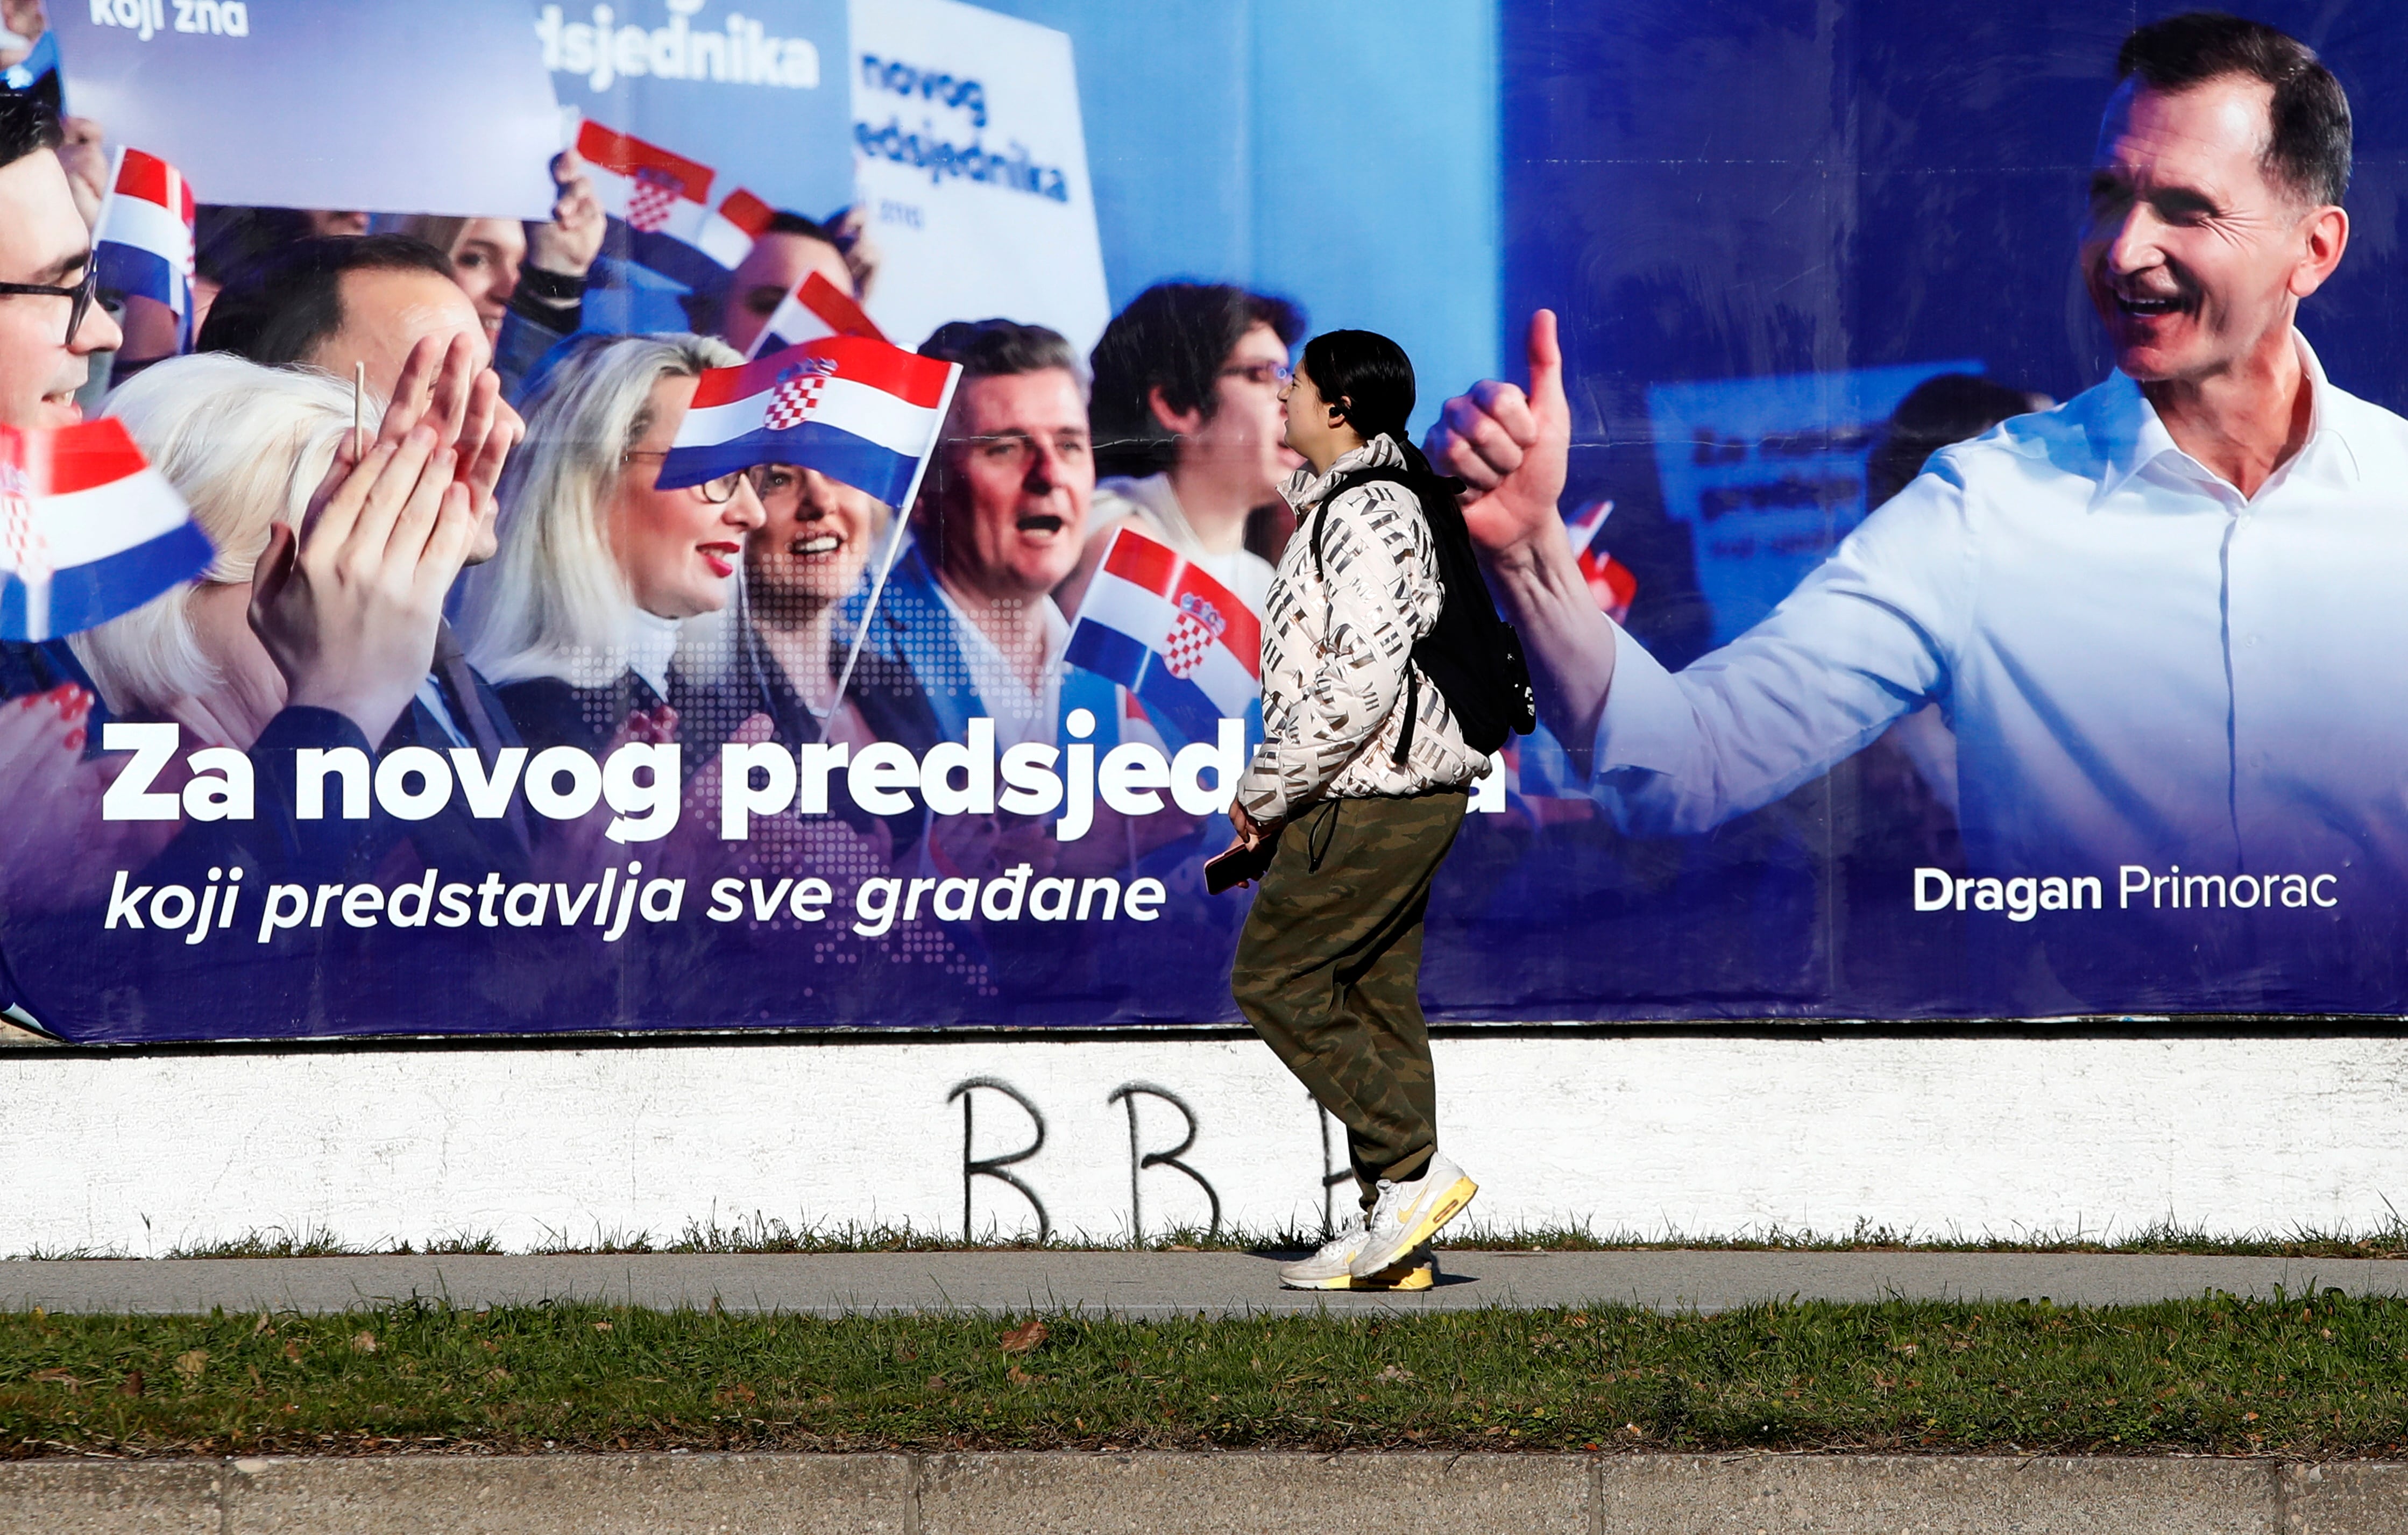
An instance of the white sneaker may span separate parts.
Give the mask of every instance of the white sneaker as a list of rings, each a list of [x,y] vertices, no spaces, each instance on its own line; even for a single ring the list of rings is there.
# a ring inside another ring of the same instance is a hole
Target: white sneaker
[[[1359,1280],[1386,1280],[1392,1270],[1399,1269],[1443,1227],[1464,1210],[1477,1192],[1477,1186],[1449,1158],[1435,1150],[1421,1177],[1401,1183],[1383,1179],[1378,1183],[1377,1201],[1368,1221],[1368,1231],[1349,1266],[1349,1273]]]
[[[1282,1266],[1278,1272],[1282,1286],[1299,1289],[1346,1289],[1352,1287],[1352,1263],[1364,1245],[1367,1233],[1363,1217],[1358,1214],[1339,1227],[1335,1234],[1312,1257]]]
[[[1358,1214],[1312,1257],[1282,1267],[1279,1272],[1283,1287],[1323,1290],[1385,1290],[1416,1291],[1434,1287],[1438,1272],[1434,1254],[1427,1246],[1417,1250],[1390,1272],[1369,1279],[1354,1276],[1351,1266],[1366,1237],[1362,1217]]]

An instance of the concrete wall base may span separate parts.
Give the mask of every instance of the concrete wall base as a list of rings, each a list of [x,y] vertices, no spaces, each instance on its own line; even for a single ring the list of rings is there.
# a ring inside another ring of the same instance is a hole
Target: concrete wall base
[[[1234,1452],[1221,1454],[785,1455],[590,1455],[109,1462],[55,1460],[0,1464],[0,1535],[191,1531],[221,1535],[518,1532],[522,1535],[767,1531],[925,1535],[993,1530],[1038,1535],[1176,1531],[1211,1535],[1400,1528],[1425,1535],[2391,1535],[2408,1526],[2408,1464],[2157,1457],[2088,1458],[1985,1457],[1305,1454]]]
[[[589,1045],[399,1045],[110,1056],[0,1049],[0,1255],[156,1257],[266,1231],[325,1237],[368,1249],[460,1235],[490,1236],[510,1253],[773,1219],[797,1228],[907,1225],[924,1232],[1009,1237],[1039,1229],[1108,1241],[1223,1221],[1252,1231],[1318,1230],[1346,1197],[1323,1180],[1344,1164],[1343,1141],[1267,1048],[1252,1038],[1113,1037],[802,1037]],[[1928,1236],[2121,1235],[2167,1219],[2207,1233],[2384,1229],[2408,1202],[2408,1034],[2372,1024],[2359,1035],[1899,1034],[1837,1027],[1744,1033],[1455,1033],[1437,1041],[1442,1140],[1483,1187],[1471,1218],[1502,1230],[1585,1222],[1598,1233],[1728,1235],[1772,1227],[1844,1234],[1860,1221]],[[1007,1165],[1014,1183],[975,1173]]]

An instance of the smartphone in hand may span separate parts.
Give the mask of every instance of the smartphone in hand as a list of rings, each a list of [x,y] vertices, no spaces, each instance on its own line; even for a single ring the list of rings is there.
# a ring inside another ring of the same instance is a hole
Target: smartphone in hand
[[[1220,894],[1237,886],[1257,881],[1268,869],[1277,846],[1277,836],[1275,832],[1249,847],[1241,840],[1206,862],[1203,871],[1209,894]]]

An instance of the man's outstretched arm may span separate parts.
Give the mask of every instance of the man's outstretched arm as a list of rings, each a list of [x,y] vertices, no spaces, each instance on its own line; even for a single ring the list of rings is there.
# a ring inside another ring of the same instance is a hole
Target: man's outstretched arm
[[[1570,428],[1555,315],[1542,308],[1532,316],[1527,337],[1528,389],[1487,379],[1449,402],[1425,442],[1431,463],[1467,482],[1464,511],[1494,590],[1526,649],[1543,723],[1585,771],[1614,671],[1617,639],[1579,570],[1557,506],[1566,479]]]
[[[1590,791],[1627,830],[1697,833],[1769,802],[1861,746],[1894,718],[1944,687],[1949,635],[1971,610],[1964,485],[1945,462],[1863,524],[1761,624],[1675,676],[1622,634],[1599,610],[1577,567],[1557,506],[1565,479],[1570,428],[1554,315],[1541,309],[1529,328],[1529,391],[1492,380],[1450,402],[1427,442],[1430,459],[1468,481],[1466,515],[1493,588],[1524,639],[1544,721],[1589,780]]]

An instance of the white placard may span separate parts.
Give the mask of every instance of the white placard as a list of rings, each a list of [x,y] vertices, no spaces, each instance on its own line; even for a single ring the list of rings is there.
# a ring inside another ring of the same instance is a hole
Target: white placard
[[[546,164],[562,145],[559,112],[537,35],[522,4],[480,0],[82,0],[52,5],[71,110],[102,121],[111,142],[141,148],[176,164],[203,203],[544,219],[553,196]]]
[[[866,309],[896,344],[913,348],[945,320],[1000,317],[1052,326],[1085,354],[1111,316],[1081,121],[1070,38],[1066,34],[952,0],[852,0],[850,72],[857,192],[881,259]]]

